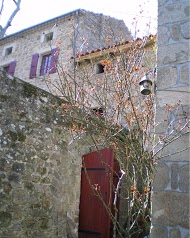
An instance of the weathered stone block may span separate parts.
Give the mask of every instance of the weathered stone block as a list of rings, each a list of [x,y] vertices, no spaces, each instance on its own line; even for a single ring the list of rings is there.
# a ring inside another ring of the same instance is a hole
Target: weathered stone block
[[[164,26],[160,26],[160,30],[158,36],[158,41],[160,45],[164,45],[169,43],[169,41],[170,35],[169,30],[167,26],[163,25]]]
[[[177,229],[173,229],[170,231],[170,235],[169,238],[181,238],[180,231]]]
[[[41,183],[46,184],[50,184],[51,183],[51,179],[49,177],[45,177],[41,179]]]
[[[41,176],[39,176],[33,175],[32,178],[32,182],[37,183],[39,183],[41,179]]]
[[[24,170],[24,164],[22,163],[15,162],[12,164],[12,168],[13,172],[18,173],[22,173]]]
[[[169,170],[167,166],[164,162],[159,162],[156,169],[156,174],[154,179],[153,188],[155,192],[162,191],[166,188],[169,182]]]
[[[34,190],[34,186],[32,182],[28,181],[25,181],[24,184],[24,186],[27,190],[32,191]]]
[[[176,44],[172,44],[165,46],[167,45],[162,46],[158,46],[157,60],[157,64],[160,66],[162,66],[168,64],[175,64],[187,62],[189,60],[190,50],[189,43],[174,43]]]
[[[159,25],[162,25],[174,22],[179,22],[190,19],[189,18],[189,5],[188,1],[184,1],[182,5],[181,2],[175,2],[160,0],[158,6],[159,9],[158,22]]]
[[[181,37],[181,25],[179,24],[173,24],[172,27],[172,31],[171,36],[172,40],[177,41],[179,41]]]
[[[188,92],[189,88],[187,87],[180,90],[180,88],[176,88],[172,90],[168,91],[164,91],[164,90],[156,92],[157,102],[158,106],[163,107],[167,102],[167,104],[171,104],[175,105],[176,104],[180,101],[183,102],[184,105],[188,105],[189,103],[189,94]],[[179,91],[183,91],[181,92]],[[183,92],[184,91],[184,94]]]
[[[153,229],[151,231],[150,237],[153,238],[168,238],[168,234],[167,227],[163,226],[158,226],[160,225],[153,224]]]
[[[190,170],[189,172],[190,167],[189,166],[189,162],[188,164],[183,166],[179,168],[179,189],[183,192],[189,192],[189,180],[190,182],[189,178]]]
[[[3,185],[3,189],[4,193],[10,193],[11,189],[12,191],[12,186],[10,182],[6,181],[4,181],[2,185]]]
[[[155,192],[154,191],[152,205],[153,203],[153,214],[152,218],[153,222],[170,226],[175,226],[179,225],[184,228],[188,229],[189,225],[189,198],[188,194],[181,193],[177,193],[166,191],[162,191],[164,192]]]
[[[181,24],[181,29],[183,38],[188,39],[190,39],[190,29],[189,22],[186,22]]]
[[[10,173],[8,176],[8,180],[14,182],[15,183],[19,183],[20,179],[20,175],[16,173]]]
[[[16,204],[23,205],[28,202],[28,196],[26,191],[22,189],[16,189],[18,190],[14,190],[13,193],[13,202]]]
[[[0,161],[0,171],[4,171],[5,165],[6,167],[7,162],[5,158],[1,158]]]
[[[12,217],[11,213],[3,211],[0,211],[0,228],[8,227],[10,225],[12,218]]]
[[[177,81],[177,71],[176,67],[170,67],[166,66],[164,67],[158,68],[157,73],[158,77],[157,78],[156,87],[157,85],[158,90],[162,88],[167,88],[175,85]]]
[[[174,141],[163,149],[162,153],[162,156],[164,156],[163,160],[164,159],[166,161],[175,161],[188,162],[189,160],[189,153],[190,155],[189,148],[189,135],[187,134],[179,138]]]
[[[169,126],[167,118],[167,115],[164,109],[165,108],[161,108],[157,105],[156,113],[155,122],[155,132],[156,134],[160,134],[164,133],[165,134],[168,130],[168,126]]]
[[[42,201],[42,208],[46,209],[50,209],[50,208],[52,205],[52,200],[50,194],[48,195],[49,194],[44,194],[41,199]]]
[[[181,67],[180,68],[180,75],[179,82],[183,84],[188,84],[189,86],[190,82],[189,69],[190,65],[188,64],[186,65],[185,65]]]

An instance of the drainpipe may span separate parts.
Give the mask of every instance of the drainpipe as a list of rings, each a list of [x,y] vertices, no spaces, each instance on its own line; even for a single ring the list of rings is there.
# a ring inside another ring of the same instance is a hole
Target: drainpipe
[[[75,90],[74,94],[75,92],[75,101],[77,96],[77,91],[76,76],[76,66],[75,62],[76,50],[76,44],[77,36],[79,32],[78,33],[79,17],[79,11],[81,10],[77,10],[76,13],[75,23],[74,28],[73,45],[73,52],[72,54],[74,70],[73,73],[74,71],[74,80],[73,78],[75,87],[74,92]]]
[[[76,13],[75,22],[74,29],[73,44],[73,49],[72,58],[75,58],[76,50],[76,42],[77,36],[79,32],[78,33],[79,18],[79,11],[81,10],[77,10]]]

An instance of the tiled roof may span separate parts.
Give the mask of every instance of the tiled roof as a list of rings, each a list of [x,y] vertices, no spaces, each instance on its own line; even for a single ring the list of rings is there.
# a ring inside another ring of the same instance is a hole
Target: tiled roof
[[[99,54],[100,57],[103,52],[112,52],[113,50],[116,46],[122,50],[126,49],[130,46],[133,41],[126,41],[119,44],[105,47],[104,47],[100,49],[98,48],[94,50],[89,51],[82,53],[76,53],[75,58],[81,60],[86,59],[90,57],[91,59],[93,56],[93,54],[96,58]],[[158,35],[149,35],[148,37],[146,46],[147,46],[151,44],[155,43],[156,37]],[[144,36],[141,40],[141,38],[137,38],[135,41],[143,40],[145,38]]]

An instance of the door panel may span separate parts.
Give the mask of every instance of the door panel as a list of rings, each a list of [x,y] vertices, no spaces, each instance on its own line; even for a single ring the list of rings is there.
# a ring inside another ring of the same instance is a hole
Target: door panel
[[[81,173],[81,192],[80,203],[79,226],[79,238],[95,238],[93,237],[102,238],[110,238],[110,227],[111,221],[109,216],[103,203],[107,204],[107,205],[111,210],[112,200],[112,187],[110,187],[110,181],[112,184],[113,176],[113,166],[114,162],[113,151],[110,149],[104,149],[97,152],[93,152],[89,154],[83,156],[83,167]]]

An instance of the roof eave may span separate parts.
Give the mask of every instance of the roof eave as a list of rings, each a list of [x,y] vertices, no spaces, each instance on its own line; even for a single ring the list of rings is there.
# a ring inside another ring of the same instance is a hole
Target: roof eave
[[[120,45],[115,46],[111,46],[107,48],[99,49],[98,49],[95,51],[87,52],[83,54],[78,55],[75,57],[75,61],[80,62],[86,60],[91,60],[102,56],[108,54],[119,52],[124,52],[130,49],[131,45],[133,41],[129,41],[125,43]],[[155,44],[156,39],[156,35],[150,35],[145,45],[145,48],[151,47],[150,46]],[[142,39],[137,39],[140,40]]]
[[[61,18],[67,17],[76,13],[77,12],[82,11],[86,11],[81,9],[77,9],[73,11],[67,13],[53,18],[37,24],[21,30],[19,31],[6,36],[0,39],[0,41],[2,41],[15,36],[20,34],[25,33],[25,32],[35,28],[37,28],[43,25],[45,25],[51,22],[53,22]]]

